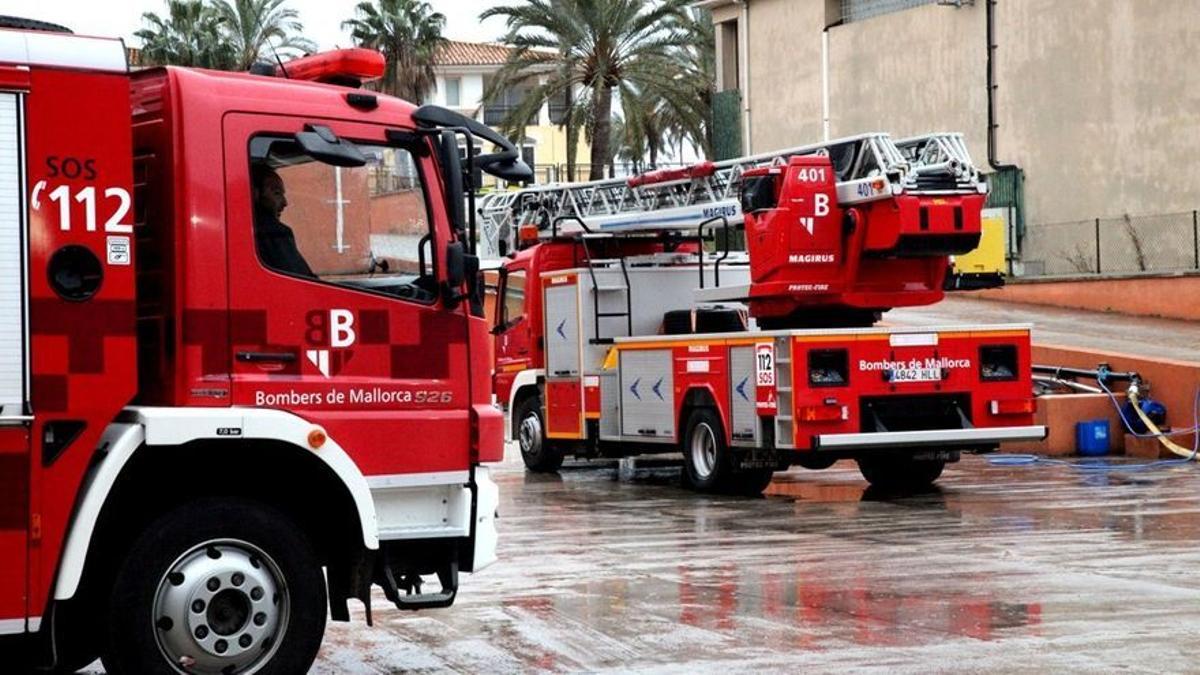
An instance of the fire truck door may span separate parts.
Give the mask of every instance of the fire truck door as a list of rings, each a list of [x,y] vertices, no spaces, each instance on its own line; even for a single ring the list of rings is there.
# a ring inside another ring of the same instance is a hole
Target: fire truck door
[[[508,403],[513,382],[517,374],[531,367],[533,360],[530,330],[530,317],[526,315],[526,268],[510,268],[501,279],[496,308],[495,349],[495,393],[499,402]]]
[[[126,74],[31,68],[29,94],[15,110],[25,129],[25,176],[7,166],[0,170],[0,187],[24,183],[28,220],[27,308],[29,343],[29,408],[35,419],[30,430],[30,483],[29,613],[39,617],[53,586],[63,545],[82,483],[106,427],[132,399],[137,389],[136,305],[132,149],[129,83]],[[0,122],[10,114],[10,93],[0,95]],[[86,123],[81,123],[81,111],[86,111]]]
[[[418,146],[389,141],[384,127],[346,122],[320,122],[324,144],[331,134],[363,156],[363,166],[335,166],[321,161],[304,140],[313,127],[306,119],[237,115],[225,119],[230,313],[234,404],[291,411],[320,426],[349,453],[366,475],[460,471],[468,468],[470,439],[468,358],[465,304],[449,311],[442,303],[436,262],[449,236],[448,225],[425,190],[437,174],[433,159]]]
[[[551,438],[582,438],[584,434],[582,370],[582,339],[579,277],[573,273],[546,276],[543,285],[544,291],[543,308],[546,363],[545,398],[546,437]]]

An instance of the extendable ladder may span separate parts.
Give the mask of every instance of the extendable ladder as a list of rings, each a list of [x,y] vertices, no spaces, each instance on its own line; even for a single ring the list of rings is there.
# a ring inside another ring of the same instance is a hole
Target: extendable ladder
[[[592,232],[641,232],[694,230],[707,220],[724,219],[734,226],[744,222],[738,195],[743,174],[751,168],[785,165],[792,156],[819,154],[829,156],[836,175],[839,204],[848,205],[864,203],[907,192],[928,194],[940,192],[987,191],[980,172],[972,163],[963,136],[957,133],[935,133],[894,142],[887,133],[872,133],[718,162],[703,162],[683,168],[655,171],[630,178],[532,186],[521,190],[492,193],[479,199],[478,211],[486,244],[494,251],[502,240],[511,248],[521,227],[536,226],[541,236],[569,236]]]

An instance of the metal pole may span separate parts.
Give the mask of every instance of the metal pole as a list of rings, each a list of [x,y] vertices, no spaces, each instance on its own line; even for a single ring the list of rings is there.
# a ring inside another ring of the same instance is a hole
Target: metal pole
[[[1198,210],[1193,210],[1193,219],[1192,217],[1193,230],[1194,267],[1200,271],[1200,219],[1198,219]]]
[[[1097,274],[1101,273],[1101,252],[1100,229],[1100,218],[1095,218],[1095,234],[1096,266],[1096,272]]]

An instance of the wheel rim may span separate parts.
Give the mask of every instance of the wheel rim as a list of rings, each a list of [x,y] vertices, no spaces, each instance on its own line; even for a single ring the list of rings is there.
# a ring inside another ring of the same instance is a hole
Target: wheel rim
[[[278,565],[260,549],[244,541],[232,540],[211,540],[195,546],[177,559],[159,581],[154,601],[152,618],[157,644],[163,656],[181,673],[253,673],[266,664],[276,652],[289,620],[290,597]]]
[[[700,423],[693,430],[690,441],[691,462],[694,470],[699,478],[709,478],[715,471],[717,459],[717,446],[715,434],[710,426],[706,423]]]
[[[522,452],[527,455],[535,455],[539,453],[542,445],[542,426],[539,416],[534,412],[529,412],[521,421],[518,430],[518,439],[520,446]]]

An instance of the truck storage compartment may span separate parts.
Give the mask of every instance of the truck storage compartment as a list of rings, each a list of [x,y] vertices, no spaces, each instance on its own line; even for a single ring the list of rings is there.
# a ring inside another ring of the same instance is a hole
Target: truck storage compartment
[[[938,429],[963,429],[972,427],[970,415],[970,396],[964,393],[925,395],[878,397],[863,397],[860,402],[861,431],[865,433],[893,431],[914,431]]]

